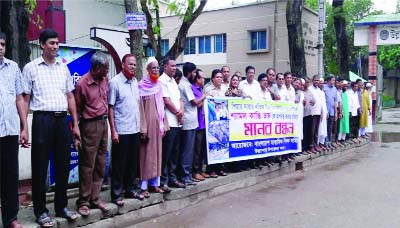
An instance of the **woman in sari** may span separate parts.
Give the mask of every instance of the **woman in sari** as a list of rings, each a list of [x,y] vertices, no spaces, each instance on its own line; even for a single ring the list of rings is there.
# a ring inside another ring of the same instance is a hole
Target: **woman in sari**
[[[225,96],[230,97],[242,97],[242,91],[238,88],[239,84],[239,76],[234,74],[231,78],[229,87],[225,93]]]

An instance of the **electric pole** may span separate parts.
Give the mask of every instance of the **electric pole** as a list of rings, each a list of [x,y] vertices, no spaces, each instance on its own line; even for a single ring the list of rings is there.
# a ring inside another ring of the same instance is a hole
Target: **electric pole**
[[[323,53],[324,45],[323,36],[323,32],[325,25],[325,0],[318,0],[319,9],[318,12],[319,23],[318,28],[318,46],[317,44],[318,50],[318,76],[321,78],[325,77],[324,76],[324,68]]]

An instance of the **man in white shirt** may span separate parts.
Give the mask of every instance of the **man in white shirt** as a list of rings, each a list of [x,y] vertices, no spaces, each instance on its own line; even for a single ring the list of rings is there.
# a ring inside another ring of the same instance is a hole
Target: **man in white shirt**
[[[260,90],[260,95],[259,99],[264,100],[272,100],[272,96],[269,90],[268,89],[268,79],[267,74],[263,73],[258,76],[258,81],[260,85],[261,91]]]
[[[321,152],[322,150],[318,145],[318,132],[320,121],[320,120],[322,113],[322,104],[321,100],[317,98],[321,96],[320,90],[319,86],[320,80],[318,75],[314,75],[312,81],[313,85],[308,88],[314,98],[316,98],[314,104],[311,108],[312,123],[311,128],[312,139],[311,148],[318,152]]]
[[[354,142],[358,142],[359,121],[359,112],[361,112],[360,108],[361,109],[359,101],[358,92],[359,87],[357,83],[353,82],[351,84],[351,89],[347,91],[349,109],[350,119],[350,138],[352,138]]]
[[[276,85],[275,83],[274,88],[278,96],[280,101],[289,101],[289,97],[287,89],[285,85],[284,86],[285,79],[283,74],[282,73],[278,73],[276,76]]]
[[[287,91],[287,95],[288,101],[296,102],[295,101],[295,96],[296,98],[295,91],[295,90],[293,86],[292,85],[292,73],[290,72],[285,72],[284,75],[285,82],[285,86]]]
[[[164,73],[160,76],[159,81],[161,82],[163,93],[163,97],[166,109],[166,114],[170,129],[163,138],[162,158],[161,187],[165,191],[169,191],[168,185],[174,187],[184,188],[185,184],[178,182],[175,171],[177,166],[179,154],[180,136],[184,107],[183,101],[177,84],[173,77],[176,71],[176,64],[175,60],[169,57],[165,57],[162,62]]]
[[[255,79],[254,81],[255,73],[255,67],[251,66],[247,66],[245,70],[246,72],[246,80],[241,81],[239,85],[239,89],[243,92],[244,97],[247,97],[253,99],[258,99],[256,98],[260,97],[261,89],[259,84]]]
[[[230,84],[230,68],[228,66],[224,66],[221,68],[223,79],[221,86],[221,90],[225,93],[228,89]]]

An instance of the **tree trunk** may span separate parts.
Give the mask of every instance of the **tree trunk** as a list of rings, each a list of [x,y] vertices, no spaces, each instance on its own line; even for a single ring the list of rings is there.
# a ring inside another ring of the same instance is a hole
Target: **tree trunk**
[[[333,10],[334,19],[334,23],[336,38],[338,58],[340,76],[349,79],[349,65],[348,40],[346,30],[346,23],[343,10],[343,4],[344,0],[333,0],[332,4]]]
[[[291,72],[297,74],[302,77],[307,77],[306,66],[305,54],[304,45],[304,41],[302,29],[302,12],[304,0],[288,0],[286,8],[286,15],[288,34],[289,49],[289,53]]]
[[[141,80],[143,73],[143,45],[142,34],[142,30],[129,30],[130,40],[130,52],[135,55],[136,59],[136,76],[137,80]],[[139,12],[137,0],[125,0],[125,8],[127,13],[138,12]]]
[[[30,61],[30,49],[28,43],[27,34],[29,22],[29,15],[25,8],[25,4],[23,0],[13,0],[11,1],[0,1],[0,31],[4,32],[7,36],[6,47],[6,58],[10,59],[18,63],[20,68],[23,68],[24,65]]]

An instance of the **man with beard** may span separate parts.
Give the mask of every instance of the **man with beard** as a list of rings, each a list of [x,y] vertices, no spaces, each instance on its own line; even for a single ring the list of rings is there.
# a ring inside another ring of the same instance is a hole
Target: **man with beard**
[[[159,81],[159,66],[158,62],[154,57],[150,57],[146,63],[148,75],[143,78],[139,83],[140,105],[140,132],[141,136],[140,153],[140,177],[141,181],[140,186],[142,193],[146,198],[149,197],[149,192],[158,193],[162,193],[166,192],[160,187],[160,180],[162,164],[162,152],[163,144],[162,139],[169,129],[167,119],[165,115],[165,110],[162,87]],[[164,188],[168,191],[170,189]]]

